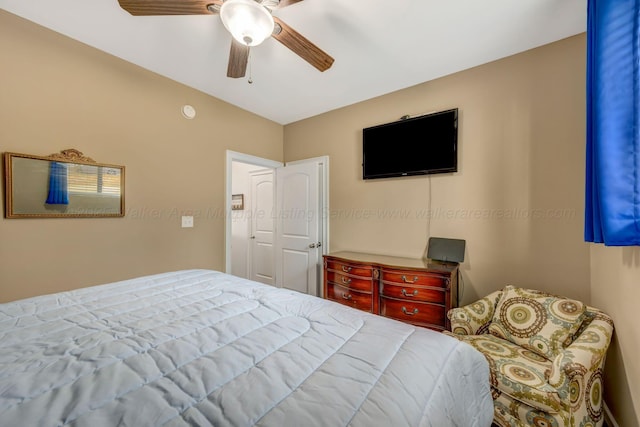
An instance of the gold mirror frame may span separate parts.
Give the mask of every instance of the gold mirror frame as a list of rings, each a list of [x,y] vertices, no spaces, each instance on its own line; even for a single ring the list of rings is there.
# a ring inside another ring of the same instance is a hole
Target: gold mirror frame
[[[41,156],[4,152],[5,203],[5,218],[88,218],[125,217],[125,166],[98,163],[78,150],[68,149],[48,156]],[[64,200],[51,200],[53,165],[58,168],[62,167],[64,172],[57,172],[55,176],[64,176],[64,195]]]

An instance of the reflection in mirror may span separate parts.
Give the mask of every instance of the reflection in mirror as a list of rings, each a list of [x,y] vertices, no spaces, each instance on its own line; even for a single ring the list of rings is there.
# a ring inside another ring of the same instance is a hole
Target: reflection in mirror
[[[124,216],[124,166],[99,164],[76,150],[64,150],[59,154],[43,157],[12,153],[5,153],[5,217],[10,218],[41,217],[105,217]]]

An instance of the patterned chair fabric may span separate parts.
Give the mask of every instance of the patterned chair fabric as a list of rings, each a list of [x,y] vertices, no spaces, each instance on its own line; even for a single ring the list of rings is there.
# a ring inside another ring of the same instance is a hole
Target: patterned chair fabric
[[[484,354],[490,365],[490,380],[494,402],[494,422],[502,427],[522,427],[527,426],[550,427],[573,426],[590,427],[603,425],[602,395],[603,391],[603,371],[606,353],[613,333],[613,323],[610,317],[601,311],[575,300],[530,289],[518,288],[510,285],[466,306],[448,311],[452,331],[445,333],[469,344]]]

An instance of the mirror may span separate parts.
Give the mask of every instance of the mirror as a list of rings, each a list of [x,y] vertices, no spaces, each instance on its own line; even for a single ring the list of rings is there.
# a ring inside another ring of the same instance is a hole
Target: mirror
[[[124,166],[100,164],[77,150],[69,149],[46,157],[14,153],[4,153],[5,181],[5,218],[100,217],[124,217]]]

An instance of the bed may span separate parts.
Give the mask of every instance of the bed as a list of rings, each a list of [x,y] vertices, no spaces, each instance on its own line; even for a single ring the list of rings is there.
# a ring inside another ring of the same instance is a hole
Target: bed
[[[366,313],[315,297],[256,283],[217,271],[196,269],[165,273],[7,303],[0,305],[0,424],[8,426],[252,426],[490,426],[493,415],[488,363],[473,347],[440,333]]]

